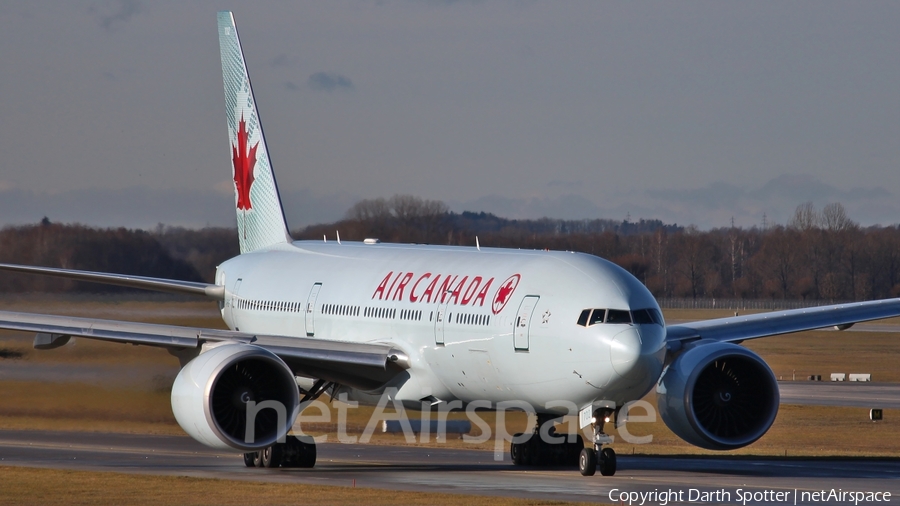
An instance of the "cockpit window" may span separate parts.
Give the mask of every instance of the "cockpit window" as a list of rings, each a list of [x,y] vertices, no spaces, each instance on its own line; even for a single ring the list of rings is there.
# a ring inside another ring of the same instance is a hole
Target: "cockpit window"
[[[650,324],[655,323],[648,309],[639,309],[632,311],[633,322],[636,324]]]
[[[578,319],[577,324],[581,326],[587,326],[588,319],[591,312],[591,309],[586,309],[581,312],[581,313]]]
[[[631,316],[630,312],[626,310],[621,310],[609,309],[607,313],[606,323],[613,324],[628,324],[632,323]]]
[[[633,320],[635,324],[654,324],[663,325],[662,315],[654,308],[648,308],[646,309],[633,310],[632,313]]]
[[[591,314],[588,326],[594,325],[596,324],[603,323],[606,312],[606,309],[594,309]]]
[[[648,308],[629,311],[625,310],[607,309],[586,309],[582,310],[578,317],[577,324],[586,327],[604,323],[611,324],[629,324],[633,323],[639,325],[650,324],[665,325],[662,316],[658,310],[654,308]]]

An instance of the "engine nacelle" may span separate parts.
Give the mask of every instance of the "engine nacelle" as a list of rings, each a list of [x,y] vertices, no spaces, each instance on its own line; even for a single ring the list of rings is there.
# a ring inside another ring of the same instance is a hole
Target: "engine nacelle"
[[[175,417],[181,427],[196,440],[213,448],[226,450],[255,451],[271,445],[286,435],[293,424],[299,411],[299,393],[293,373],[279,357],[264,348],[241,343],[224,343],[207,350],[189,362],[178,374],[172,388],[172,406]]]
[[[768,365],[758,356],[746,348],[734,344],[698,342],[682,353],[665,369],[657,387],[659,413],[666,425],[677,435],[693,445],[712,450],[730,450],[749,445],[764,435],[774,422],[780,403],[779,389],[774,375]]]

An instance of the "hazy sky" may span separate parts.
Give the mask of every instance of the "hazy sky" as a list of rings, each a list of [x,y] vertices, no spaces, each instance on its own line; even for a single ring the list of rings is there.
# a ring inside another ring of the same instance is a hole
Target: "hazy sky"
[[[492,211],[510,217],[651,218],[703,227],[761,224],[763,217],[783,224],[801,201],[843,202],[852,218],[865,224],[900,222],[900,2],[752,2],[444,1],[410,0],[299,2],[35,1],[0,2],[0,224],[36,222],[42,217],[107,226],[234,224],[230,150],[225,122],[215,12],[233,9],[290,225],[337,219],[356,199],[408,194],[443,200],[456,210]]]

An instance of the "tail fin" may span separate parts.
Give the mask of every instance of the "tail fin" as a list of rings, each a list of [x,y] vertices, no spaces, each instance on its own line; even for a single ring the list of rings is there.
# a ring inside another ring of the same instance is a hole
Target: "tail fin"
[[[240,250],[244,253],[291,241],[267,149],[246,66],[232,13],[227,11],[218,13],[218,26],[229,136],[231,143]]]

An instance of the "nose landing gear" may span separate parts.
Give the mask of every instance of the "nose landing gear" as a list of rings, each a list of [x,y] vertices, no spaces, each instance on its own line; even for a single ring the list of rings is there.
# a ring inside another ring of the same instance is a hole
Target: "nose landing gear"
[[[583,476],[593,476],[599,466],[601,475],[606,476],[611,476],[615,474],[617,465],[616,460],[616,454],[612,448],[602,446],[612,443],[612,438],[604,433],[604,427],[613,411],[606,408],[595,410],[592,423],[593,437],[593,443],[591,447],[582,448],[578,461],[579,469]]]

